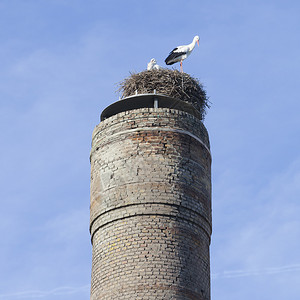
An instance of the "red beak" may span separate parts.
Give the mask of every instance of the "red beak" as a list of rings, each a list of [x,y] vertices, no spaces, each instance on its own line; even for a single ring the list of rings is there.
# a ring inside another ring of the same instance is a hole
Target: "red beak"
[[[199,48],[199,39],[197,42]]]

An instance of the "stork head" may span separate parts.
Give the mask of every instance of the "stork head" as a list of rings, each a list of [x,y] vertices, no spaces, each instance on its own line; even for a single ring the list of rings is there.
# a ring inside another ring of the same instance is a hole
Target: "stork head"
[[[195,36],[194,39],[195,43],[196,41],[199,47],[199,40],[200,40],[199,36]]]
[[[156,61],[153,57],[150,62],[154,64],[156,64]]]

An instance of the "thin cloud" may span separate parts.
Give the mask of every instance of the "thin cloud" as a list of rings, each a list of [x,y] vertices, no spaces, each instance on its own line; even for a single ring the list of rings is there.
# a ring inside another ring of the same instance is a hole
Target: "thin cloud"
[[[65,295],[75,294],[81,292],[85,292],[89,290],[90,289],[90,285],[83,285],[85,286],[77,287],[66,287],[68,286],[63,287],[59,287],[49,291],[42,291],[38,290],[24,291],[15,293],[7,294],[0,294],[0,299],[19,299],[26,298],[26,299],[30,298],[34,299],[35,298],[44,298],[48,296],[52,296]]]
[[[299,272],[300,270],[300,264],[293,264],[295,265],[291,265],[279,267],[273,267],[260,269],[248,270],[238,270],[226,271],[212,274],[212,278],[213,280],[221,278],[233,278],[251,276],[271,275],[275,274],[291,272]]]

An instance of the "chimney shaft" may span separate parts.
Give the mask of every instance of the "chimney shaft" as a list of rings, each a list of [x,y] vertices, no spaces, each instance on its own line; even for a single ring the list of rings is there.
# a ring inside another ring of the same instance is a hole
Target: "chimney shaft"
[[[93,251],[91,292],[91,300],[118,299],[187,299],[210,300],[210,266],[209,249],[211,233],[211,158],[208,134],[202,122],[196,117],[182,110],[166,108],[155,108],[141,108],[124,111],[108,117],[94,128],[91,155],[91,235]]]

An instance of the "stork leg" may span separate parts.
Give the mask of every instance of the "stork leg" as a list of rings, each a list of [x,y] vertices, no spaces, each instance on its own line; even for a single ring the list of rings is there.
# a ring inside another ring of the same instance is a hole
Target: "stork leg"
[[[182,74],[183,72],[182,61],[180,61],[180,68]]]

